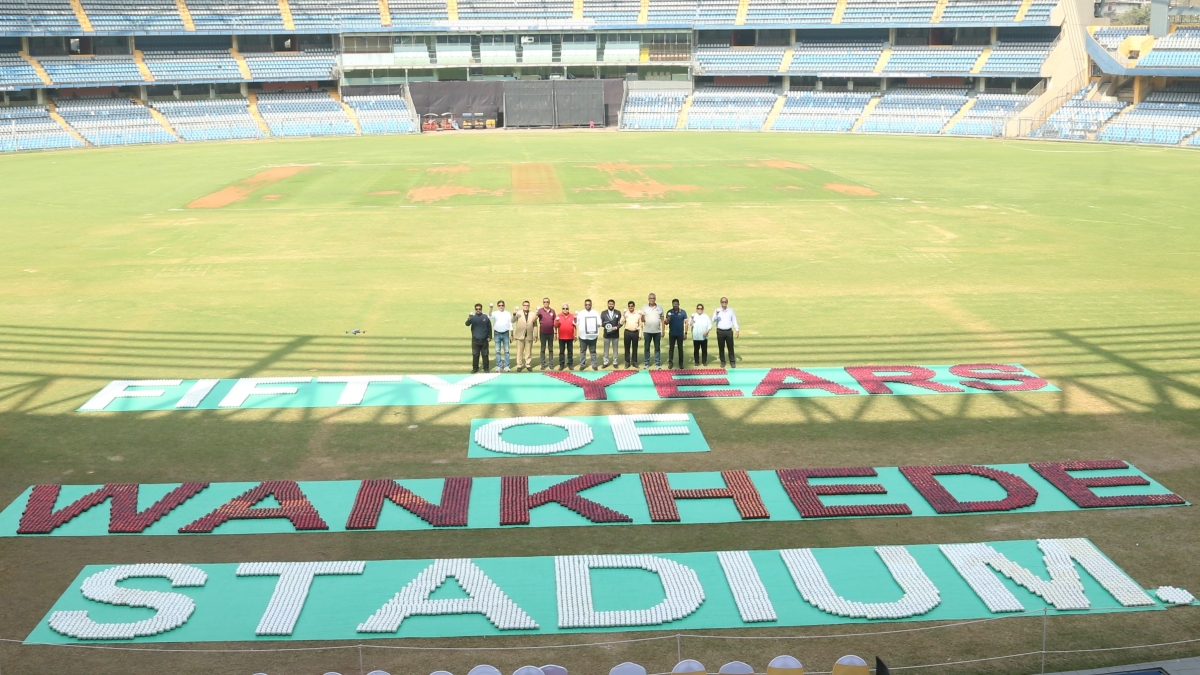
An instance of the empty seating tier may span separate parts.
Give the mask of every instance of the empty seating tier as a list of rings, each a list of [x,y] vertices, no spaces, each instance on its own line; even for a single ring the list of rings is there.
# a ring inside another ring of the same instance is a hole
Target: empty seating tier
[[[332,51],[315,50],[296,53],[244,54],[243,56],[255,80],[274,81],[299,80],[309,81],[314,80],[333,80],[336,61]]]
[[[842,24],[926,24],[930,22],[936,6],[936,0],[848,0],[842,19]]]
[[[289,0],[289,5],[295,26],[299,30],[324,30],[335,32],[369,29],[378,29],[382,26],[378,0],[339,0],[335,3],[327,0]]]
[[[343,101],[355,110],[363,135],[407,133],[412,133],[417,131],[412,112],[403,96],[395,95],[368,95],[366,96],[345,96]]]
[[[687,118],[687,130],[723,130],[756,131],[761,130],[767,117],[778,98],[778,94],[766,87],[718,87],[698,88],[692,96],[692,103]]]
[[[965,89],[915,88],[901,88],[886,92],[881,98],[879,103],[865,120],[859,130],[865,132],[938,134],[941,130],[968,100]]]
[[[144,79],[135,61],[129,56],[95,57],[42,57],[38,60],[55,85],[68,86],[116,86],[142,84]]]
[[[749,5],[746,18],[746,25],[765,24],[809,24],[818,25],[831,23],[837,4],[836,0],[752,0]]]
[[[350,121],[341,105],[326,91],[315,92],[267,93],[258,95],[258,110],[270,128],[273,135],[289,137],[303,136],[351,135],[356,133],[355,127]]]
[[[41,35],[62,35],[71,36],[80,35],[82,31],[72,7],[68,0],[0,0],[0,32],[16,35],[24,34]]]
[[[458,15],[461,20],[534,21],[541,20],[563,20],[572,18],[573,12],[573,3],[569,0],[458,0]]]
[[[173,0],[83,0],[82,4],[95,31],[146,33],[173,31],[182,31],[184,28],[181,17]]]
[[[798,43],[794,50],[793,57],[788,70],[792,74],[865,74],[872,73],[882,54],[883,42],[840,42],[838,43]]]
[[[674,90],[650,91],[642,90],[628,92],[623,109],[620,129],[625,130],[667,130],[676,128],[680,112],[690,92],[685,90]]]
[[[1000,75],[1035,76],[1040,74],[1042,64],[1048,56],[1053,47],[1052,43],[1013,43],[997,42],[990,55],[983,65],[980,74],[993,76]]]
[[[631,25],[636,24],[640,10],[640,0],[584,0],[583,6],[585,19],[591,19],[600,24],[627,24]]]
[[[873,94],[868,92],[843,92],[801,91],[788,93],[783,107],[770,129],[776,131],[846,132],[851,130],[869,102],[873,98]]]
[[[1026,95],[981,93],[976,97],[973,107],[946,132],[953,135],[986,136],[990,137],[999,136],[1003,133],[1005,124],[1031,103],[1035,97]]]
[[[196,51],[147,51],[143,53],[144,61],[157,82],[219,82],[240,81],[244,79],[236,61],[228,50],[198,50]]]
[[[1200,93],[1172,88],[1151,93],[1144,101],[1129,109],[1122,115],[1105,125],[1096,136],[1096,140],[1135,143],[1177,145],[1200,130]]]
[[[982,53],[982,47],[895,47],[884,68],[885,73],[956,74],[969,73]]]
[[[266,30],[284,31],[284,25],[276,0],[187,0],[188,7],[197,31],[237,33],[241,30],[259,31]]]
[[[1014,21],[1021,4],[1021,0],[949,0],[941,16],[941,23],[952,24],[973,22],[987,24],[1008,23]]]
[[[48,109],[44,106],[24,106],[0,109],[0,151],[15,151],[56,149],[82,146],[82,143],[51,118]]]
[[[23,58],[14,54],[0,54],[0,86],[9,87],[18,87],[27,86],[36,87],[42,85],[42,80],[30,64]]]
[[[1119,46],[1122,41],[1128,37],[1146,35],[1148,32],[1148,26],[1114,26],[1110,27],[1100,27],[1095,30],[1094,35],[1097,42],[1106,49],[1110,51],[1115,51]]]
[[[200,141],[261,138],[263,134],[249,112],[248,103],[244,98],[231,99],[188,100],[184,101],[154,101],[149,104],[163,115],[185,141]]]
[[[1122,110],[1128,104],[1120,102],[1088,101],[1086,97],[1091,85],[1081,90],[1056,111],[1030,135],[1036,138],[1084,140],[1099,130],[1100,126]]]
[[[779,71],[785,48],[779,47],[745,48],[714,48],[701,46],[695,51],[695,58],[701,73],[706,74],[772,74]]]
[[[1180,28],[1175,32],[1156,41],[1152,50],[1142,56],[1137,63],[1138,67],[1196,68],[1200,66],[1200,29]]]
[[[83,98],[56,101],[58,111],[65,120],[92,144],[99,146],[174,142],[179,139],[167,132],[145,107],[125,98]]]

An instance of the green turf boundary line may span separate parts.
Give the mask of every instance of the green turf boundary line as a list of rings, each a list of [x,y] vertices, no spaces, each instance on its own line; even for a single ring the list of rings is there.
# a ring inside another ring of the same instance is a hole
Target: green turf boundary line
[[[1131,465],[1120,462],[1073,463],[1057,478],[1066,493],[1028,464],[979,465],[976,474],[936,472],[935,482],[951,497],[949,501],[928,484],[928,467],[796,470],[824,472],[828,477],[809,476],[810,494],[799,488],[793,473],[789,489],[777,471],[602,474],[384,480],[231,482],[207,484],[49,485],[29,488],[0,513],[0,537],[254,534],[560,527],[808,521],[840,517],[925,517],[970,514],[1080,511],[1086,508],[1118,508],[1187,505],[1183,499]],[[740,504],[729,496],[660,498],[664,487],[677,492],[739,488]],[[149,518],[157,503],[189,488],[199,490]],[[866,485],[856,493],[818,495],[842,484]],[[558,501],[523,500],[542,491],[557,492]],[[214,525],[211,515],[232,510],[241,516]],[[1122,476],[1126,485],[1086,487],[1090,481],[1116,482]],[[888,515],[891,504],[904,506],[905,515]],[[663,512],[665,502],[673,502],[676,513]],[[961,511],[961,504],[974,501],[973,510]],[[293,509],[284,517],[281,501]],[[1031,504],[1017,507],[1022,494]],[[527,508],[512,511],[517,503],[527,504]],[[838,511],[817,513],[827,507]]]
[[[116,630],[110,624],[128,624],[153,618],[156,610],[89,600],[80,592],[86,580],[114,566],[87,565],[28,636],[26,643],[66,644],[103,641],[149,643],[347,640],[623,632],[631,630],[689,630],[790,627],[878,622],[855,616],[856,609],[816,598],[810,587],[805,598],[794,575],[798,560],[814,561],[841,603],[897,603],[903,596],[919,609],[904,608],[883,620],[942,621],[981,619],[1022,613],[1077,614],[1164,609],[1163,605],[1085,539],[990,542],[991,552],[1006,559],[1025,587],[988,568],[970,584],[953,562],[954,550],[932,545],[747,551],[735,553],[698,552],[603,557],[586,556],[348,561],[339,570],[321,572],[308,584],[284,584],[278,571],[238,576],[239,564],[172,565],[175,574],[188,573],[191,580],[174,586],[161,575],[166,566],[139,570],[148,573],[119,582],[121,588],[179,594],[195,605],[178,627],[148,627],[153,634],[118,640],[81,640],[50,628],[51,619],[69,634],[83,612],[106,633]],[[397,594],[402,616],[395,627],[370,622]],[[1049,555],[1069,552],[1079,583],[1059,567],[1052,578],[1046,565]],[[1065,595],[1042,590],[1057,606],[1030,590],[1041,585],[1071,591],[1081,609],[1066,609]],[[884,561],[886,556],[909,564],[904,589]],[[486,595],[491,614],[466,604]],[[280,601],[267,622],[267,608],[279,584]],[[259,626],[269,623],[279,635],[259,635]],[[91,596],[103,595],[105,584],[93,581]],[[1008,609],[996,606],[1008,593]]]
[[[556,371],[537,374],[492,373],[472,375],[401,375],[199,379],[119,380],[111,382],[78,409],[79,413],[185,410],[216,410],[372,406],[408,406],[482,404],[567,403],[590,401],[646,401],[740,397],[811,397],[875,395],[990,394],[1023,391],[1057,392],[1057,388],[1018,364],[959,364],[935,366],[887,365],[805,368],[756,368],[595,372],[578,374]]]

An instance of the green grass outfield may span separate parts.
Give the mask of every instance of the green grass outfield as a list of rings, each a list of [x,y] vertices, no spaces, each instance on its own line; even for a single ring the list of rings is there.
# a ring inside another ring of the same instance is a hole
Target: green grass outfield
[[[296,480],[658,470],[664,471],[1122,458],[1195,504],[1200,491],[1200,152],[1122,146],[837,135],[681,133],[466,132],[457,134],[119,148],[0,156],[0,499],[5,505],[32,483]],[[649,291],[692,307],[729,295],[741,321],[745,366],[1018,361],[1064,391],[1013,395],[506,406],[79,414],[73,410],[110,379],[463,372],[470,366],[464,316],[474,302],[536,300],[644,300]],[[248,536],[0,540],[0,637],[23,639],[84,564],[536,555],[939,543],[1084,535],[1147,588],[1169,583],[1200,592],[1200,510],[1167,509],[623,529],[527,530]],[[694,412],[712,453],[467,460],[470,418],[528,414],[589,415],[657,410]],[[711,668],[738,657],[760,669],[776,653],[794,653],[812,670],[825,671],[840,654],[882,655],[895,667],[1040,650],[1042,620],[1023,618],[928,632],[776,643],[683,639],[683,652]],[[239,654],[136,653],[0,644],[3,673],[88,672],[357,673],[358,651]],[[676,661],[676,642],[671,640],[565,651],[462,653],[365,651],[364,666],[412,675],[491,662],[507,672],[524,663],[558,662],[590,675],[628,658],[664,672]],[[1200,638],[1200,607],[1157,612],[1051,618],[1047,642],[1054,651]],[[1168,648],[1048,657],[1049,671],[1200,654],[1197,643]],[[188,209],[186,205],[278,165],[313,165],[218,209]],[[923,672],[1038,672],[1039,655]],[[556,639],[507,637],[390,644],[505,647],[553,643]],[[787,635],[786,628],[729,635]],[[845,631],[831,627],[801,631],[811,636]],[[928,624],[879,624],[878,631]]]

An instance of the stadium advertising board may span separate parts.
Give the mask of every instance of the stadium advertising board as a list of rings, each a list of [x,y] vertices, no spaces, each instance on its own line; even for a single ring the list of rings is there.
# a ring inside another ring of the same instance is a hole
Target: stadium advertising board
[[[645,554],[403,560],[189,564],[163,563],[85,567],[28,637],[26,643],[72,643],[98,641],[175,642],[404,638],[829,625],[882,620],[966,620],[1027,612],[1076,613],[1152,610],[1195,601],[1187,591],[1166,586],[1149,594],[1086,539],[1043,539],[959,544]]]
[[[654,371],[619,370],[602,374],[554,371],[541,374],[490,373],[469,375],[392,375],[201,379],[117,380],[110,383],[79,408],[79,412],[188,410],[473,404],[562,403],[593,401],[648,401],[684,399],[888,395],[975,394],[1036,391],[1051,392],[1059,389],[1018,364],[976,364],[932,366],[882,365],[807,368],[658,370]]]
[[[801,521],[822,518],[934,516],[1012,512],[1054,512],[1086,509],[1186,505],[1185,500],[1121,460],[1021,464],[829,468],[675,473],[598,473],[551,476],[453,477],[436,479],[236,483],[45,485],[30,487],[0,514],[0,536],[184,535],[509,528]]]

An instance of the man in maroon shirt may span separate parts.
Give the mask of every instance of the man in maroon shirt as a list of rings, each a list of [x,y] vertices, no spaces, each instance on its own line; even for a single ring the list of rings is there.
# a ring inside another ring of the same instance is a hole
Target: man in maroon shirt
[[[541,370],[545,371],[549,365],[552,369],[554,358],[555,322],[557,315],[551,307],[551,300],[547,297],[542,300],[542,307],[538,309],[537,314],[539,325],[539,332],[541,352]]]

